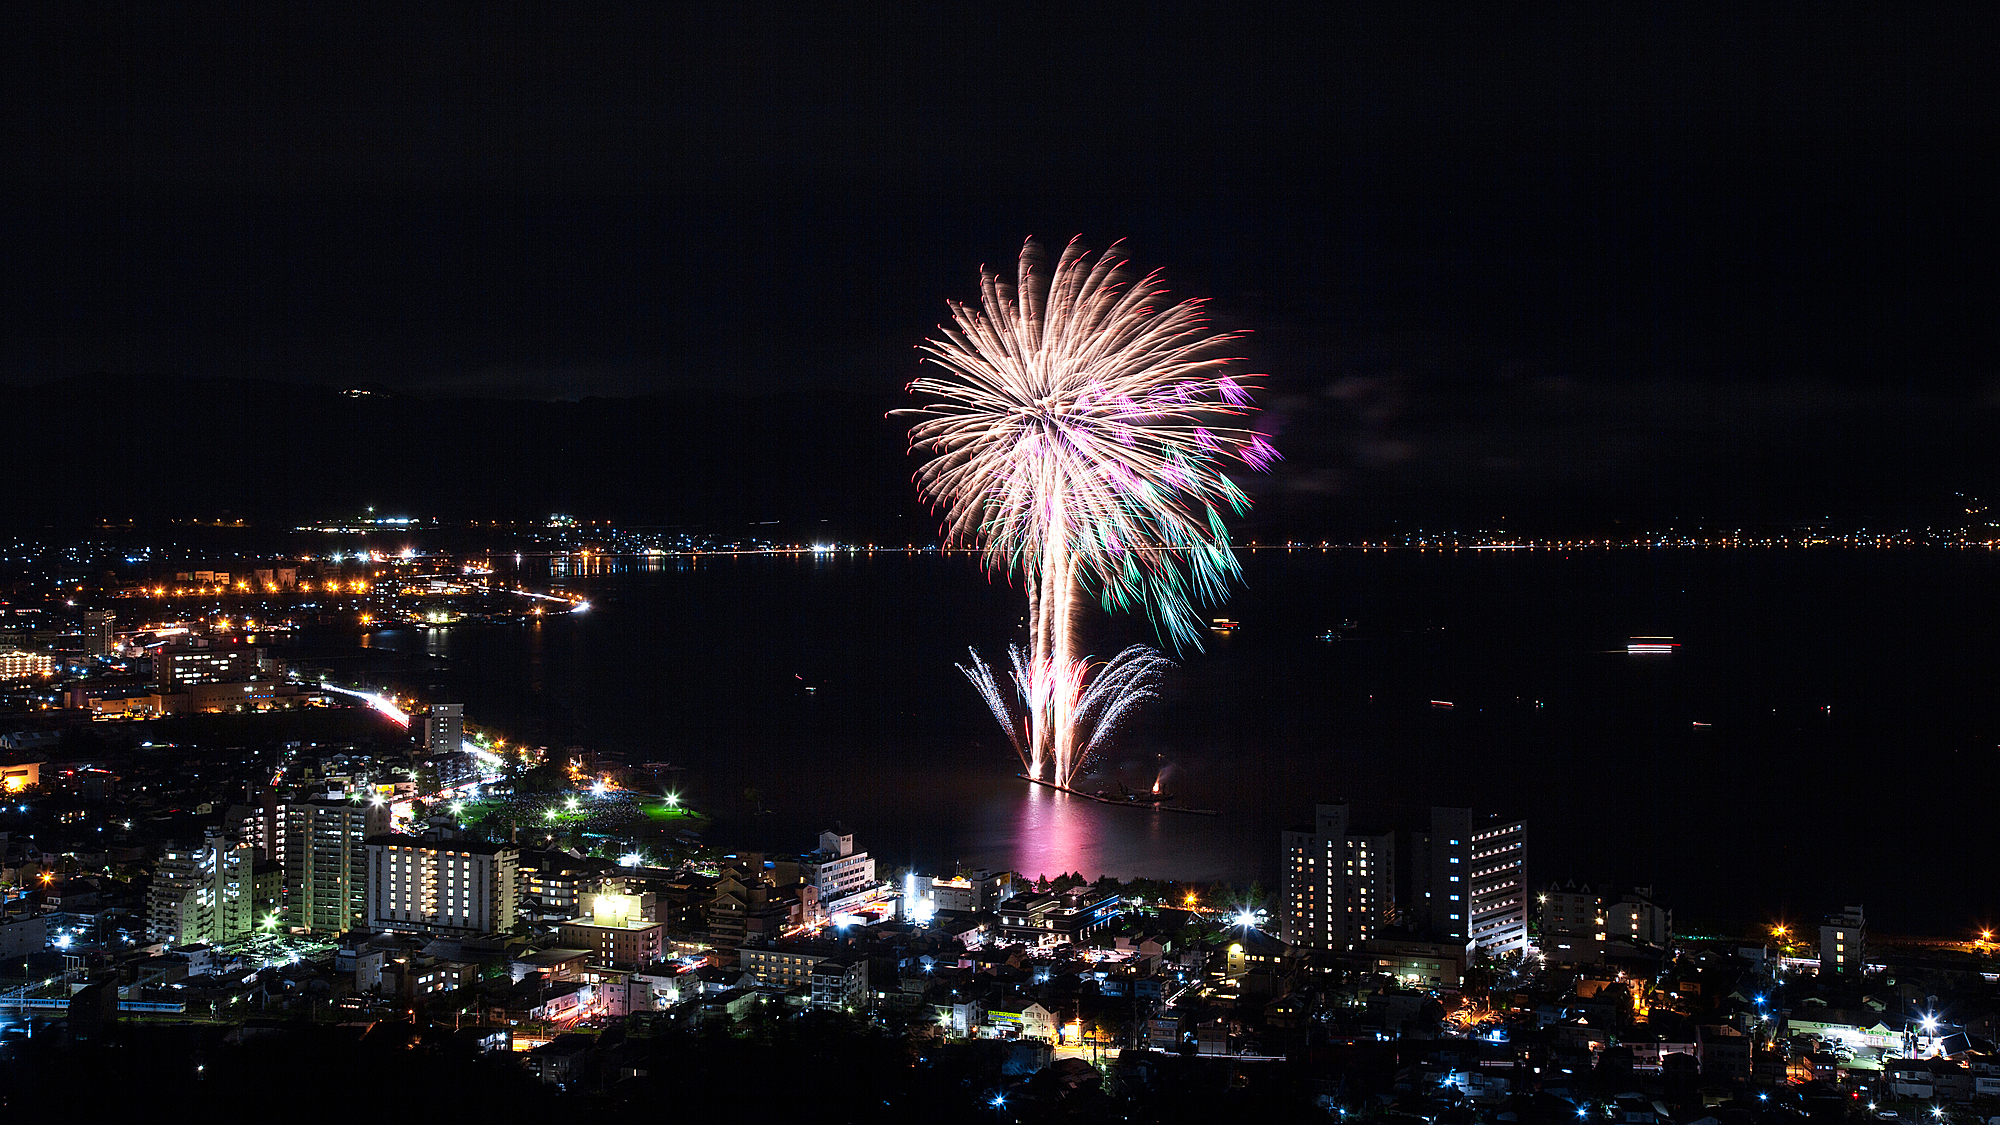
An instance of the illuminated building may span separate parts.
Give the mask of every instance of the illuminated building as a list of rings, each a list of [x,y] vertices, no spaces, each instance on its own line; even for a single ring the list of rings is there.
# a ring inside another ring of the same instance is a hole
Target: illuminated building
[[[40,768],[42,764],[40,760],[0,765],[0,792],[14,793],[34,786],[39,783]]]
[[[770,947],[744,947],[738,951],[738,965],[745,972],[751,973],[766,985],[781,988],[810,985],[815,965],[839,956],[846,951],[830,943],[781,941]]]
[[[423,729],[422,738],[425,752],[434,755],[461,752],[464,739],[464,704],[432,704],[423,719]]]
[[[1865,941],[1866,927],[1864,912],[1862,906],[1847,906],[1841,914],[1831,916],[1820,926],[1820,972],[1857,976],[1864,971],[1866,951]]]
[[[154,697],[159,701],[159,710],[164,713],[261,711],[294,707],[301,701],[298,685],[290,680],[249,679],[226,682],[190,683],[182,690],[162,693]]]
[[[1552,884],[1537,894],[1540,939],[1539,948],[1547,959],[1558,964],[1602,961],[1607,934],[1602,899],[1592,887],[1569,884]]]
[[[586,914],[588,895],[600,887],[606,875],[616,868],[607,861],[578,858],[562,851],[541,851],[523,850],[518,865],[517,916],[536,922],[559,922]]]
[[[165,691],[186,685],[248,680],[256,680],[265,668],[265,650],[260,646],[233,645],[213,646],[202,640],[179,640],[156,648],[152,653],[155,682]]]
[[[290,592],[296,590],[298,585],[298,572],[296,567],[254,568],[252,575],[256,590],[267,592]]]
[[[46,653],[25,651],[20,649],[0,649],[0,680],[23,679],[52,674],[54,670],[54,658]]]
[[[516,923],[519,850],[510,844],[454,839],[422,839],[398,835],[382,835],[367,841],[367,919],[377,929],[471,936],[507,931]]]
[[[857,1011],[865,1008],[868,988],[868,960],[864,957],[825,959],[813,966],[810,973],[809,1003],[813,1009]]]
[[[809,866],[806,862],[781,858],[767,861],[761,853],[726,857],[703,905],[704,922],[714,944],[733,949],[749,939],[775,938],[789,929],[826,921],[814,884],[802,881]]]
[[[1358,834],[1350,828],[1348,805],[1317,805],[1314,830],[1282,833],[1280,933],[1293,944],[1335,952],[1351,951],[1395,924],[1433,941],[1476,944],[1488,954],[1521,954],[1527,950],[1526,822],[1476,816],[1467,808],[1431,807],[1428,828]]]
[[[594,965],[637,971],[659,961],[664,957],[664,925],[644,917],[641,896],[607,893],[589,896],[590,914],[561,923],[558,940],[565,946],[595,951]]]
[[[1370,972],[1393,977],[1404,983],[1419,987],[1440,987],[1455,988],[1461,985],[1468,956],[1465,945],[1455,942],[1428,942],[1394,939],[1372,939],[1359,944],[1360,963]]]
[[[1396,856],[1393,833],[1355,833],[1350,831],[1350,806],[1342,804],[1316,806],[1314,830],[1282,832],[1284,854],[1280,882],[1280,934],[1291,944],[1317,950],[1343,952],[1376,935],[1394,917]]]
[[[114,640],[115,628],[115,614],[107,610],[86,610],[82,616],[84,647],[85,655],[93,657],[105,657],[111,654]]]
[[[39,607],[8,606],[0,603],[0,651],[9,648],[22,648],[37,651],[44,650],[57,643],[66,630]]]
[[[211,828],[200,845],[170,845],[159,859],[147,897],[147,932],[150,939],[176,945],[228,943],[251,935],[255,925],[254,873],[256,849],[248,842]]]
[[[854,836],[837,826],[834,830],[822,832],[819,837],[819,850],[803,859],[800,865],[801,875],[817,889],[820,901],[830,910],[842,899],[867,890],[875,884],[875,862],[867,853],[854,851]]]
[[[1122,911],[1122,896],[1116,893],[1101,895],[1089,889],[1059,895],[1036,893],[1018,895],[1001,905],[998,916],[1003,938],[1008,941],[1034,943],[1080,943],[1092,933],[1115,920]]]
[[[294,802],[279,806],[278,814],[284,833],[282,848],[289,924],[315,933],[338,934],[353,929],[367,919],[367,840],[388,830],[390,812],[386,806],[326,800]]]
[[[1672,911],[1653,901],[1653,887],[1637,887],[1621,896],[1618,901],[1604,903],[1605,931],[1609,936],[1640,944],[1666,946],[1671,939]]]
[[[1487,955],[1524,954],[1527,950],[1526,823],[1491,816],[1479,817],[1469,808],[1431,807],[1429,831],[1410,834],[1412,889],[1406,923],[1417,931],[1453,941],[1471,940]]]

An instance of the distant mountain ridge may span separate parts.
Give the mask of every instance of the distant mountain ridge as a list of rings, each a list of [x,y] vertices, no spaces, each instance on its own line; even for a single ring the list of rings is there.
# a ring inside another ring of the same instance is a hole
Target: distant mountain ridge
[[[0,503],[0,513],[68,523],[108,518],[161,518],[227,508],[263,520],[300,520],[354,512],[370,504],[399,506],[446,518],[508,517],[553,511],[638,522],[728,521],[749,513],[784,519],[822,518],[871,524],[918,511],[900,424],[884,417],[901,396],[831,393],[740,395],[719,391],[564,401],[410,397],[379,386],[355,396],[338,387],[252,379],[92,375],[0,390],[9,450],[28,471]]]

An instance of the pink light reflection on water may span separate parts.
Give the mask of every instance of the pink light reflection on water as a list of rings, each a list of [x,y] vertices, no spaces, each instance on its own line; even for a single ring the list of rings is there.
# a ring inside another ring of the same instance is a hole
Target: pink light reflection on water
[[[1093,807],[1093,802],[1040,785],[1030,784],[1016,815],[1012,868],[1032,879],[1080,870],[1088,879],[1101,874],[1102,852],[1105,842],[1100,837],[1100,809]]]

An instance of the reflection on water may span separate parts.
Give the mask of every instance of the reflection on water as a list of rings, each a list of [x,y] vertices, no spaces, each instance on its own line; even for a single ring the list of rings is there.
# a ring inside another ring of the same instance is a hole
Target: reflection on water
[[[1107,805],[1015,779],[992,790],[969,823],[967,865],[1012,869],[1033,877],[1078,871],[1091,880],[1105,874],[1120,878],[1146,876],[1205,881],[1227,879],[1246,882],[1255,872],[1256,840],[1263,832],[1241,821]],[[981,769],[979,763],[967,763],[970,771]]]
[[[1039,785],[1030,785],[1018,808],[1013,854],[1009,866],[1023,873],[1038,877],[1097,867],[1100,847],[1093,815],[1108,811],[1089,807],[1094,803]]]
[[[303,634],[290,657],[422,692],[432,683],[467,705],[469,718],[513,738],[683,765],[688,799],[717,816],[708,838],[722,848],[807,848],[821,829],[845,819],[883,866],[945,872],[953,865],[1275,884],[1281,830],[1310,818],[1314,802],[1343,799],[1393,812],[1450,803],[1521,814],[1536,823],[1530,878],[1645,881],[1694,918],[1764,910],[1808,914],[1863,899],[1891,925],[1939,931],[1996,912],[1992,890],[1867,836],[1799,837],[1830,808],[1923,810],[1932,851],[1979,855],[1996,771],[2000,654],[1983,623],[2000,616],[2000,553],[1658,551],[1564,556],[1549,553],[1252,555],[1227,611],[1243,627],[1180,659],[1161,694],[1118,733],[1117,772],[1086,784],[1162,786],[1214,818],[1101,805],[1027,784],[957,667],[969,643],[991,648],[1022,635],[1018,590],[984,578],[971,558],[894,555],[559,561],[519,576],[588,593],[598,611],[516,625],[465,624],[420,640],[409,632]],[[1143,621],[1088,615],[1095,651],[1145,639]],[[1631,635],[1677,636],[1674,655],[1640,661],[1624,654]],[[1801,786],[1798,761],[1844,765]],[[744,806],[743,789],[761,792],[766,816]],[[1623,793],[1633,800],[1578,801],[1588,793]]]

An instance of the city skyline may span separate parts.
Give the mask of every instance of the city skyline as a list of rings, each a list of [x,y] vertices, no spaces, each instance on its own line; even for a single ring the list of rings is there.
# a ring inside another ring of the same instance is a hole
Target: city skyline
[[[1983,8],[1571,4],[1525,10],[1363,3],[1303,9],[696,6],[82,11],[44,5],[10,21],[0,219],[12,287],[0,357],[0,808],[0,1117],[146,1116],[229,1098],[476,1121],[736,1108],[795,1121],[1320,1121],[1388,1125],[2000,1125],[2000,901],[1987,870],[2000,722],[2000,528],[1986,66],[1997,24]]]

